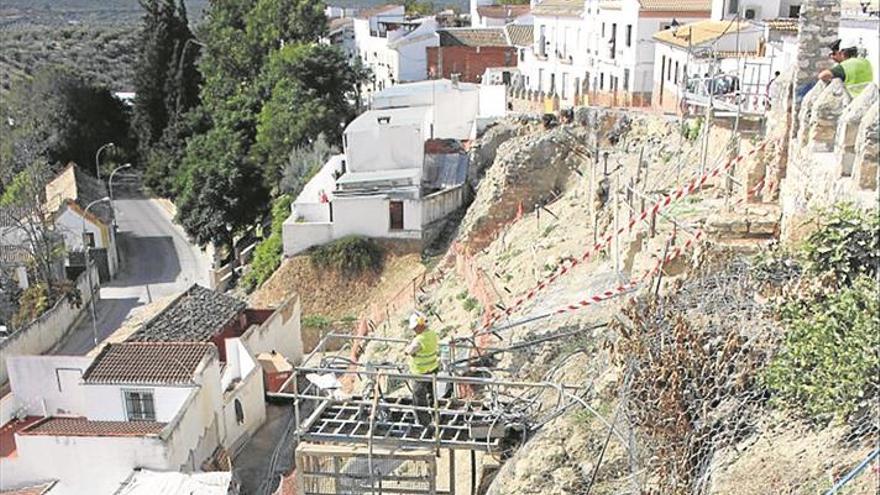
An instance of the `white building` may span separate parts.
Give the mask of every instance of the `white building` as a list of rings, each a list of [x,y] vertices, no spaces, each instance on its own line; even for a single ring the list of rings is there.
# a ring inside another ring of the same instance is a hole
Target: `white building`
[[[617,106],[646,106],[650,104],[652,90],[655,54],[654,34],[676,23],[685,23],[708,18],[710,14],[710,0],[586,0],[586,17],[590,19],[587,48],[589,73],[587,78],[590,104]]]
[[[711,0],[711,20],[729,20],[734,19],[739,15],[742,20],[757,20],[781,18],[798,18],[801,0]]]
[[[435,33],[438,25],[436,20],[432,17],[410,20],[405,19],[403,6],[388,5],[362,10],[354,20],[355,45],[363,63],[372,73],[372,79],[363,90],[367,101],[373,93],[403,82],[421,81],[427,78],[427,62],[426,47],[438,45],[438,39]]]
[[[351,235],[358,235],[378,238],[424,240],[428,239],[434,226],[462,204],[467,157],[458,141],[472,138],[478,129],[492,119],[504,115],[506,105],[504,87],[457,83],[444,79],[394,86],[375,95],[371,109],[352,121],[344,132],[344,154],[332,157],[306,186],[294,202],[291,215],[283,224],[284,255],[291,256],[313,246]]]
[[[54,226],[56,231],[63,239],[67,254],[66,265],[71,266],[84,266],[84,238],[98,267],[101,281],[106,282],[117,273],[119,266],[118,253],[116,245],[116,233],[112,227],[113,211],[108,201],[95,202],[108,196],[107,191],[102,182],[82,172],[76,164],[71,163],[45,186],[46,211],[54,215]],[[86,211],[92,202],[96,203]]]
[[[588,25],[583,0],[543,0],[534,5],[531,10],[533,19],[533,48],[522,53],[518,67],[523,77],[523,82],[526,89],[541,92],[548,96],[557,95],[563,107],[570,107],[578,103],[588,71],[587,62],[587,33]]]
[[[354,20],[350,17],[337,17],[328,19],[328,33],[321,41],[326,44],[338,47],[350,62],[354,60],[354,58],[358,56],[358,52],[355,40],[354,27]]]
[[[532,18],[530,12],[531,8],[530,4],[508,4],[498,3],[494,0],[470,0],[470,9],[471,27],[502,27],[510,23],[523,24],[531,24]]]
[[[108,344],[95,357],[55,356],[11,356],[7,361],[11,393],[0,402],[0,490],[55,480],[51,494],[112,494],[138,469],[165,471],[196,472],[218,455],[235,452],[265,420],[264,394],[277,379],[262,369],[256,355],[275,352],[294,365],[302,360],[299,298],[291,297],[275,309],[248,308],[245,302],[195,284],[121,342]]]
[[[10,389],[19,404],[18,417],[5,424],[2,429],[13,442],[7,445],[0,460],[0,488],[5,490],[54,480],[50,494],[114,494],[135,471],[142,468],[160,471],[195,472],[213,458],[218,448],[230,449],[262,423],[265,417],[260,369],[244,350],[240,338],[226,341],[226,353],[237,357],[221,369],[216,347],[210,343],[124,343],[108,345],[97,357],[51,356],[20,356],[9,358]]]

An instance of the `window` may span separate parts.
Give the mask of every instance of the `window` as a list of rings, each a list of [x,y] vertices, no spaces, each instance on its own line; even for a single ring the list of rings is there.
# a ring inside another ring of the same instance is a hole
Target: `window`
[[[551,73],[553,74],[550,74],[550,84],[549,91],[550,95],[555,94],[556,90],[555,83],[555,73]]]
[[[237,424],[243,424],[245,419],[244,414],[243,407],[241,403],[240,399],[236,398],[234,401],[234,408],[236,420]]]
[[[667,80],[671,80],[672,74],[672,70],[673,64],[672,66],[671,60],[670,62],[667,66],[667,71],[666,78]]]
[[[403,201],[389,201],[389,208],[390,230],[403,230],[404,226],[404,216]]]
[[[674,81],[672,81],[676,84],[678,83],[679,75],[679,62],[677,61],[675,62],[674,77]]]
[[[631,47],[632,45],[632,25],[627,25],[626,28],[626,37],[625,39],[626,47]]]
[[[561,98],[564,99],[566,98],[566,89],[568,82],[568,76],[567,72],[562,74],[561,85]]]
[[[539,92],[543,90],[543,74],[544,70],[539,68],[538,72],[537,91],[540,91]]]
[[[156,419],[153,394],[152,391],[136,391],[128,390],[123,391],[124,395],[126,411],[128,421],[155,421]]]
[[[604,90],[604,73],[600,73],[599,84],[599,88],[600,90]]]
[[[89,232],[85,232],[84,237],[85,245],[90,248],[94,248],[95,246],[95,237],[94,233]]]
[[[604,21],[601,25],[601,37],[604,38],[606,32],[605,25]]]
[[[525,59],[525,49],[520,49],[519,55],[519,59],[520,61],[524,61]]]
[[[789,7],[789,13],[788,17],[791,18],[798,18],[800,13],[800,5],[794,5]]]
[[[623,82],[623,87],[624,91],[627,91],[629,86],[630,74],[630,69],[624,69]]]

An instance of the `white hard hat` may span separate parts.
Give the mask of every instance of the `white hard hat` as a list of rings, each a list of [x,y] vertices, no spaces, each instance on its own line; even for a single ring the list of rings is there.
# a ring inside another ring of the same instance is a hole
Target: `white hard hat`
[[[410,330],[413,330],[419,326],[426,324],[426,319],[424,315],[417,311],[413,312],[409,318],[408,326]]]
[[[862,45],[860,37],[850,36],[845,36],[836,40],[835,42],[831,44],[830,48],[835,51],[840,51],[850,49],[857,49]]]

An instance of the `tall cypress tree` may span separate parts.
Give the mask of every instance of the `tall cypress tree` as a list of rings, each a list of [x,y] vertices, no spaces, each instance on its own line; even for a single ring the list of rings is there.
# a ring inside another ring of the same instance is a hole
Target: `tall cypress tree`
[[[142,160],[153,145],[159,141],[169,123],[178,119],[180,115],[197,103],[199,78],[195,63],[199,48],[189,28],[185,9],[181,0],[179,5],[175,0],[140,0],[145,11],[140,39],[141,50],[134,77],[135,91],[133,127],[139,140],[139,153]]]

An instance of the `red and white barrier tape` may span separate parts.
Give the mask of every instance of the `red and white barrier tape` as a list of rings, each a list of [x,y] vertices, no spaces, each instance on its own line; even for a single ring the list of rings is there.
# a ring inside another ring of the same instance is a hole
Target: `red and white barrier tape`
[[[574,303],[559,308],[553,312],[559,314],[578,310],[630,292],[636,289],[643,284],[645,280],[659,272],[665,264],[670,262],[678,257],[702,238],[702,231],[698,231],[693,238],[689,239],[684,245],[677,246],[673,252],[668,254],[665,258],[658,259],[656,264],[639,278],[631,280],[612,289],[607,290],[603,292],[594,294]]]
[[[646,219],[649,214],[653,216],[658,214],[660,210],[702,188],[709,179],[716,177],[747,158],[765,149],[770,141],[765,141],[745,155],[741,154],[716,168],[690,180],[687,184],[680,186],[676,190],[660,199],[651,206],[643,209],[640,214],[632,216],[627,225],[620,227],[616,232],[617,236],[630,229],[637,223]],[[533,298],[540,292],[553,283],[561,276],[569,272],[581,262],[585,262],[595,253],[600,251],[609,245],[615,234],[606,232],[602,237],[601,241],[590,247],[580,258],[576,258],[546,279],[540,282],[499,314],[491,314],[482,328],[485,329],[490,327],[501,318],[511,314],[527,301]]]

